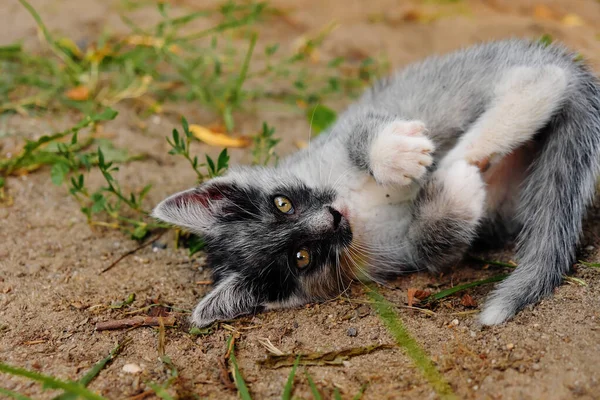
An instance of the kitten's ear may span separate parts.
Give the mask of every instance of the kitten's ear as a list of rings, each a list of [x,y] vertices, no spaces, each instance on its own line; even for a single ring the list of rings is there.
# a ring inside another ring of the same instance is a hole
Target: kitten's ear
[[[212,224],[216,221],[216,217],[223,207],[223,204],[234,189],[233,185],[226,183],[209,181],[201,186],[183,191],[170,196],[157,205],[151,214],[156,218],[171,224],[187,228],[197,233],[202,233],[210,228]]]
[[[217,286],[207,295],[206,295],[196,307],[192,315],[192,323],[200,328],[211,324],[216,321],[229,320],[241,315],[248,314],[256,311],[260,308],[259,303],[256,297],[244,283],[237,274],[233,274],[219,282]]]

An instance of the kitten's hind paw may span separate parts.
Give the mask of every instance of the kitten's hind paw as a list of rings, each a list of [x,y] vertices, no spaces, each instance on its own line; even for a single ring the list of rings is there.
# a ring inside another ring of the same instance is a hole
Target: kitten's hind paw
[[[502,323],[506,321],[515,315],[517,310],[513,306],[512,302],[506,302],[499,298],[490,300],[486,303],[483,310],[479,316],[479,322],[483,325],[497,325]]]
[[[428,167],[433,163],[432,153],[435,147],[432,141],[424,135],[425,125],[419,121],[407,121],[397,120],[385,126],[373,143],[370,154],[370,162],[371,170],[376,181],[381,184],[405,186],[416,180],[420,179],[426,172]]]

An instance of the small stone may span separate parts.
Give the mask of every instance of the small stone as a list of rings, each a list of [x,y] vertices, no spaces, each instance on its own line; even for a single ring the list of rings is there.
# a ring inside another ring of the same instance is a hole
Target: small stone
[[[534,371],[538,371],[542,368],[541,367],[538,363],[534,363],[532,366],[532,368]]]
[[[140,373],[142,370],[142,369],[139,365],[131,363],[127,364],[126,364],[122,367],[122,371],[127,373],[134,374]]]
[[[510,343],[506,345],[506,349],[509,350],[511,350],[516,346],[512,343]]]
[[[592,251],[596,248],[594,246],[590,245],[588,246],[586,246],[585,249],[587,251]]]
[[[457,326],[459,325],[459,321],[458,319],[454,319],[451,323],[452,325]]]
[[[156,241],[152,243],[152,250],[156,252],[156,251],[163,250],[167,248],[167,244],[162,242]]]
[[[358,311],[358,315],[361,319],[362,318],[371,314],[371,309],[369,306],[365,305],[361,305],[357,310]]]
[[[137,262],[143,264],[149,264],[150,262],[150,260],[149,259],[137,256],[134,256],[133,259]]]
[[[471,330],[470,331],[470,335],[472,338],[476,338],[477,335],[475,331]]]
[[[475,391],[476,391],[480,388],[478,387],[480,386],[476,385],[471,388]]]
[[[297,321],[294,321],[292,325],[294,329],[296,329],[300,326],[299,325]]]
[[[349,327],[347,331],[347,335],[351,337],[356,337],[358,333],[356,328],[352,327]]]

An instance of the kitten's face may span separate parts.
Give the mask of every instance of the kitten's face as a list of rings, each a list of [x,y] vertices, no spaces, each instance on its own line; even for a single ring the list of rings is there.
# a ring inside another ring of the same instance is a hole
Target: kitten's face
[[[331,189],[310,188],[294,176],[283,176],[272,169],[254,168],[230,172],[226,177],[214,179],[198,187],[174,195],[161,202],[154,211],[154,216],[167,222],[187,228],[202,235],[206,242],[207,262],[213,270],[215,288],[198,305],[193,316],[194,323],[201,326],[209,324],[216,320],[226,319],[267,308],[298,305],[311,301],[324,299],[343,291],[350,280],[350,273],[341,267],[340,258],[353,238],[349,223],[341,211],[332,206],[337,194]]]

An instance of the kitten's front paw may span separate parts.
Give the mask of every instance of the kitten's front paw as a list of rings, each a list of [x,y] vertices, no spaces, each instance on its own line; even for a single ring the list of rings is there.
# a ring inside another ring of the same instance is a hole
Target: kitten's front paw
[[[481,176],[479,167],[470,164],[463,160],[459,160],[448,166],[441,167],[436,172],[436,178],[442,182],[445,192],[448,197],[448,201],[452,202],[454,211],[461,212],[464,218],[474,222],[479,220],[483,216],[484,210],[486,193],[485,188],[485,184]]]
[[[370,157],[371,170],[376,181],[381,184],[385,184],[405,186],[422,177],[427,172],[427,167],[431,165],[433,161],[432,153],[435,147],[432,141],[424,135],[425,125],[419,121],[407,121],[397,120],[385,126],[376,139],[371,148]]]

